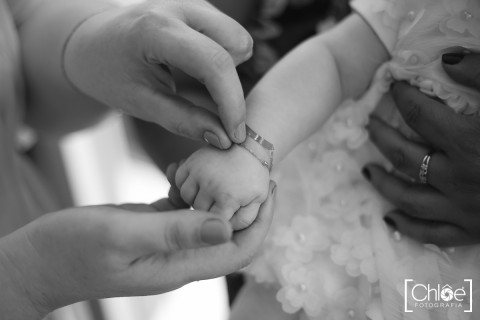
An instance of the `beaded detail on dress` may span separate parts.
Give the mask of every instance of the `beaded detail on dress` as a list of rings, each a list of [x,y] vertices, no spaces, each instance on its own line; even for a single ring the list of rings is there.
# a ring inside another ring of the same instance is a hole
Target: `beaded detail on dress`
[[[479,114],[480,93],[452,82],[443,71],[441,64],[442,53],[464,50],[480,51],[480,0],[355,0],[352,7],[369,22],[391,54],[391,59],[378,70],[370,88],[359,101],[346,101],[317,133],[294,150],[274,173],[278,186],[277,202],[274,223],[265,244],[263,252],[247,271],[259,282],[277,287],[277,298],[286,313],[300,312],[301,319],[364,319],[381,320],[420,319],[443,320],[470,319],[471,314],[462,312],[470,307],[466,302],[461,308],[433,309],[416,309],[414,316],[404,312],[405,279],[414,279],[418,282],[448,284],[455,288],[461,286],[464,278],[472,278],[480,281],[480,247],[476,246],[451,249],[441,249],[432,245],[422,245],[388,229],[382,221],[382,215],[394,208],[376,192],[361,174],[361,169],[366,163],[375,162],[390,166],[369,140],[365,127],[371,114],[380,102],[384,119],[394,126],[404,128],[401,117],[389,102],[388,91],[393,80],[404,80],[419,88],[424,92],[443,101],[457,112],[472,115]],[[480,291],[474,291],[474,305],[480,303]]]

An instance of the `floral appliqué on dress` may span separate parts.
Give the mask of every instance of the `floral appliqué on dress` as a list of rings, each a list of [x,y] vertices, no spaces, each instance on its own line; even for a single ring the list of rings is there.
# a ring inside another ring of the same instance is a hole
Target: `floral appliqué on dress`
[[[274,223],[261,256],[247,271],[259,282],[266,282],[277,287],[277,298],[286,313],[299,312],[300,319],[317,320],[352,319],[391,320],[412,319],[402,311],[406,278],[442,283],[467,277],[480,279],[477,261],[471,257],[480,257],[480,249],[476,247],[447,250],[430,245],[422,245],[389,230],[382,221],[383,214],[394,208],[376,192],[360,173],[365,164],[373,162],[391,166],[369,140],[365,127],[371,114],[380,102],[390,116],[384,119],[392,125],[408,131],[395,108],[384,100],[394,79],[408,81],[426,94],[442,100],[455,111],[470,115],[479,114],[480,93],[452,82],[443,71],[441,64],[441,54],[463,50],[480,51],[480,0],[354,0],[353,6],[372,26],[391,53],[391,59],[379,69],[369,89],[359,101],[345,101],[319,131],[292,152],[273,175],[279,186]],[[469,315],[460,310],[452,310],[437,314],[430,310],[420,310],[417,319],[442,320],[470,319]],[[266,1],[263,14],[275,16],[287,5],[288,0]]]

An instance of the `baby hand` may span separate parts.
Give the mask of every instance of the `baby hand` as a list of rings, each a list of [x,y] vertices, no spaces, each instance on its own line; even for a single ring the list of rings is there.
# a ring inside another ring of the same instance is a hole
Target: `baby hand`
[[[175,182],[184,201],[199,210],[217,213],[230,220],[234,230],[240,230],[249,226],[255,219],[261,204],[266,200],[269,186],[269,172],[255,157],[241,147],[235,145],[230,149],[224,152],[211,147],[201,149],[190,156],[178,169],[175,178]]]

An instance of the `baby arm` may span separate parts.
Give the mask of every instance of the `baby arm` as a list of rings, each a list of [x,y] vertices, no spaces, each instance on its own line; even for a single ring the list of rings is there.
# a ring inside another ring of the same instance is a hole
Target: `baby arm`
[[[389,59],[389,54],[371,27],[358,14],[353,14],[328,32],[312,38],[299,46],[282,60],[264,77],[247,98],[247,123],[262,136],[275,145],[275,160],[277,164],[296,146],[320,128],[341,102],[348,98],[357,98],[367,90],[379,66]]]
[[[176,184],[180,190],[181,197],[188,204],[193,206],[196,210],[207,211],[220,214],[230,220],[234,230],[240,230],[249,226],[255,219],[261,204],[267,199],[269,184],[269,171],[253,156],[249,152],[235,144],[228,152],[209,147],[201,149],[188,158],[179,168],[175,177]]]
[[[334,110],[344,99],[361,95],[368,87],[378,67],[389,58],[388,52],[374,32],[360,16],[352,15],[329,32],[312,38],[295,49],[274,67],[253,90],[247,99],[247,124],[275,146],[274,165],[279,163],[294,147],[313,133],[327,120]],[[258,209],[259,203],[264,200],[268,184],[268,171],[262,167],[257,159],[239,146],[235,146],[227,151],[219,151],[212,149],[203,149],[192,155],[179,169],[176,181],[185,201],[198,209],[209,209],[210,204],[215,203],[213,210],[223,214],[228,218],[239,209],[253,204]],[[255,219],[253,210],[247,210],[247,214],[240,212],[244,216],[242,228]]]

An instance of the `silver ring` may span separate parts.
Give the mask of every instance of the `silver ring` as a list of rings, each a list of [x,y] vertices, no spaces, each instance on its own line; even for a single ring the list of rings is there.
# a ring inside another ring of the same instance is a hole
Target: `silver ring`
[[[424,184],[424,185],[428,184],[428,174],[429,166],[431,159],[433,155],[433,152],[430,152],[426,154],[422,161],[418,175],[420,184]]]

